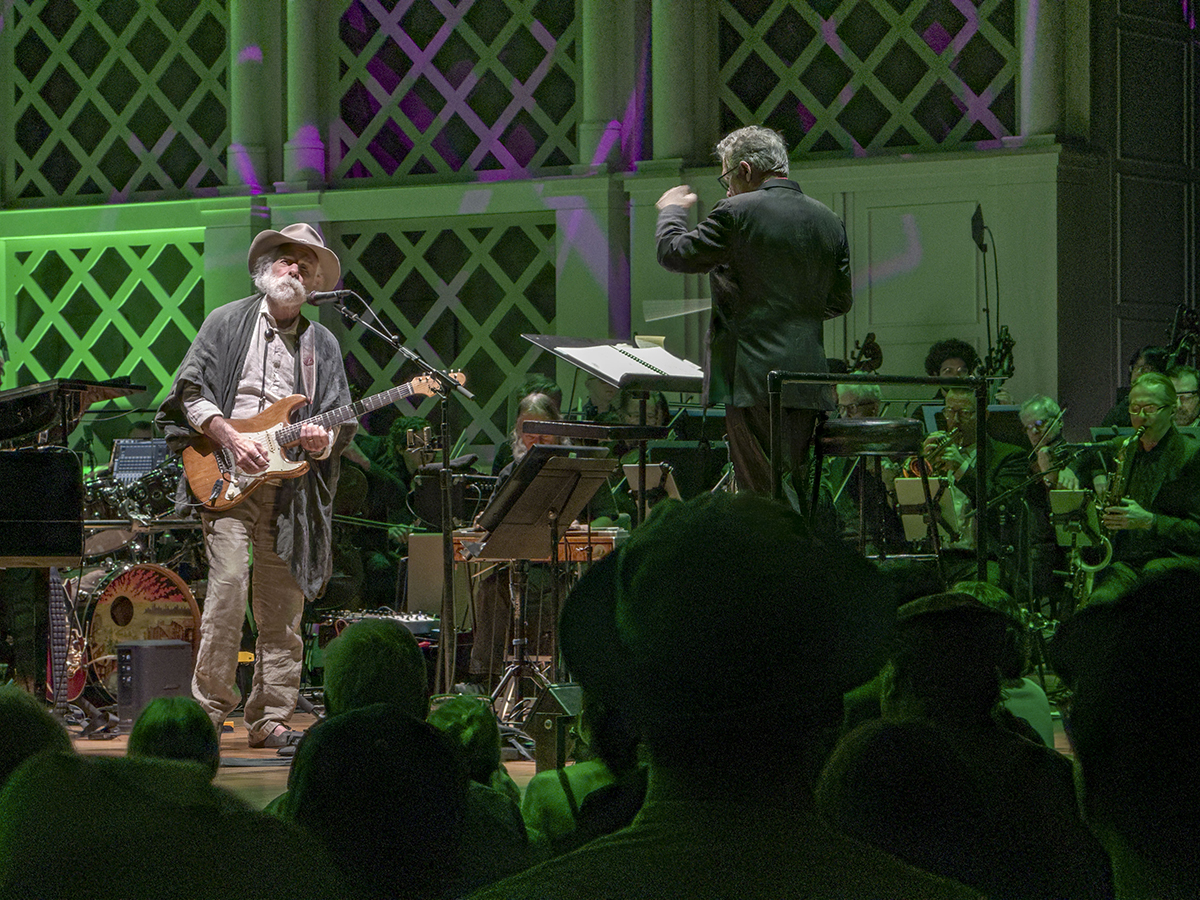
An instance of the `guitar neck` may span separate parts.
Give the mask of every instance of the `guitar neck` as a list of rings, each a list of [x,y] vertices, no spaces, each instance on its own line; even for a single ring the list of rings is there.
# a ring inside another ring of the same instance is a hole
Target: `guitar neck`
[[[357,419],[369,412],[410,396],[415,392],[410,383],[406,383],[385,391],[298,422],[282,426],[278,432],[278,438],[281,444],[285,446],[299,442],[301,427],[306,424],[315,424],[328,430],[345,422]]]

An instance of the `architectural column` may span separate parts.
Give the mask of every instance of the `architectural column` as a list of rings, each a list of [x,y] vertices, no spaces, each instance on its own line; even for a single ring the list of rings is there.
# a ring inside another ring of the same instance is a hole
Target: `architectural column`
[[[230,141],[227,158],[229,184],[240,191],[260,193],[277,178],[281,121],[280,58],[279,28],[281,20],[278,0],[231,0],[229,7],[229,71]]]
[[[328,88],[328,80],[320,78],[323,72],[324,45],[337,22],[324,22],[333,5],[317,0],[287,0],[287,139],[284,145],[284,182],[304,184],[323,184],[326,178],[326,148],[323,131],[324,120],[321,115],[323,92]]]
[[[716,139],[717,125],[717,16],[714,5],[706,0],[652,0],[652,135],[654,159],[681,159],[687,162],[711,163],[711,148]]]
[[[589,171],[606,164],[613,170],[627,170],[633,161],[640,157],[646,114],[649,41],[649,9],[646,0],[615,3],[610,0],[583,0],[581,6],[580,81],[579,165]]]
[[[1023,137],[1045,134],[1058,134],[1064,128],[1065,60],[1090,54],[1088,46],[1072,47],[1068,56],[1065,45],[1067,17],[1063,3],[1038,0],[1020,0],[1018,5],[1017,40],[1020,65],[1018,80],[1019,97],[1018,116],[1018,133]]]

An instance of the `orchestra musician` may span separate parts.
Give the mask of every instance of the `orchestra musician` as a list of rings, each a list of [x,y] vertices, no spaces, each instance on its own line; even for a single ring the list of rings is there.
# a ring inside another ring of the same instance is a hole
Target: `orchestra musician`
[[[1194,367],[1185,365],[1178,365],[1171,368],[1168,374],[1176,391],[1178,403],[1175,414],[1175,424],[1179,427],[1186,427],[1195,425],[1200,416],[1200,375]]]
[[[302,657],[301,619],[305,600],[319,598],[331,573],[331,517],[341,449],[353,436],[354,424],[328,430],[310,422],[300,428],[300,449],[310,465],[307,474],[275,483],[270,479],[224,512],[200,512],[210,569],[192,691],[219,729],[238,701],[235,677],[248,589],[252,588],[252,613],[258,630],[252,690],[245,701],[244,716],[251,747],[281,747],[295,743],[301,734],[287,728],[298,698]],[[298,410],[306,418],[350,403],[342,351],[330,330],[300,314],[309,292],[332,289],[340,278],[340,262],[313,227],[303,223],[256,235],[247,259],[257,293],[209,313],[188,351],[156,419],[176,448],[200,433],[233,456],[240,471],[259,475],[267,470],[268,448],[237,431],[230,420],[251,418],[291,394],[303,394],[308,402]]]
[[[498,565],[478,583],[473,596],[474,612],[474,631],[469,663],[468,680],[491,691],[504,671],[506,646],[511,637],[509,631],[513,613],[509,565]],[[521,398],[509,442],[513,460],[500,471],[496,487],[497,493],[530,449],[535,445],[561,443],[561,437],[554,435],[526,433],[523,428],[525,421],[556,421],[562,419],[558,403],[549,394],[536,392]],[[529,652],[535,654],[548,645],[548,634],[554,623],[550,600],[554,594],[549,567],[530,564],[526,573],[526,626],[528,630]]]
[[[1178,398],[1172,380],[1160,372],[1149,372],[1139,377],[1129,392],[1128,413],[1133,429],[1146,427],[1140,438],[1126,449],[1127,474],[1122,478],[1114,466],[1120,447],[1130,439],[1126,435],[1116,436],[1101,451],[1111,475],[1105,477],[1099,467],[1077,462],[1080,483],[1094,485],[1102,499],[1101,523],[1111,535],[1113,563],[1096,575],[1096,586],[1087,601],[1091,603],[1113,600],[1139,578],[1180,560],[1200,558],[1200,457],[1196,456],[1199,443],[1179,433],[1174,422]],[[1119,497],[1109,478],[1123,481]]]
[[[979,440],[986,442],[985,488],[989,504],[1001,494],[1016,487],[1025,479],[1027,452],[1015,446],[992,438],[977,420],[975,393],[966,389],[950,388],[945,391],[943,411],[947,432],[934,432],[927,436],[924,445],[924,454],[936,475],[949,478],[951,485],[961,494],[956,497],[961,520],[968,507],[974,508],[979,506],[976,495],[976,463]],[[994,506],[989,506],[987,527],[989,556],[995,558],[1000,549],[1000,519]],[[976,547],[972,527],[967,529],[963,540],[954,546],[960,551]],[[952,572],[955,581],[969,571],[970,562],[964,559],[962,571]]]
[[[716,147],[727,195],[695,229],[688,230],[688,210],[699,199],[686,184],[669,189],[658,199],[657,253],[660,264],[677,273],[709,273],[713,301],[704,380],[704,404],[724,404],[730,454],[739,488],[767,494],[772,490],[767,376],[771,369],[827,373],[822,334],[822,321],[848,313],[852,303],[847,239],[842,220],[827,207],[807,195],[789,177],[787,146],[778,132],[751,125],[728,134]],[[784,409],[784,446],[793,471],[804,462],[819,409],[833,410],[832,391],[821,385],[799,385],[801,409]]]
[[[1130,360],[1129,365],[1131,386],[1143,375],[1150,372],[1166,373],[1170,352],[1163,346],[1148,345],[1139,349]],[[1121,389],[1114,404],[1101,422],[1101,427],[1130,427],[1131,423],[1128,411],[1130,388]]]
[[[1054,576],[1055,569],[1064,570],[1067,562],[1064,548],[1058,545],[1056,531],[1052,522],[1049,492],[1057,487],[1076,488],[1074,473],[1060,471],[1061,460],[1057,459],[1056,450],[1062,443],[1062,410],[1054,398],[1037,393],[1022,404],[1018,414],[1031,448],[1029,464],[1030,475],[1040,475],[1026,489],[1028,543],[1030,558],[1028,567],[1022,567],[1021,574],[1030,573],[1031,597],[1058,597],[1064,586]]]

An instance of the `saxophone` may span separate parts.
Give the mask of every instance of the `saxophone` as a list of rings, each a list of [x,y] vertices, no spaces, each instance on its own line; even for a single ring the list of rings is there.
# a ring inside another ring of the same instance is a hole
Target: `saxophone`
[[[1126,491],[1134,457],[1141,437],[1147,427],[1143,424],[1121,444],[1115,459],[1115,470],[1103,496],[1095,501],[1099,523],[1099,540],[1101,548],[1101,557],[1096,563],[1087,563],[1077,549],[1073,551],[1073,593],[1077,601],[1082,601],[1091,593],[1096,573],[1104,569],[1111,563],[1113,554],[1112,535],[1101,522],[1105,508],[1120,505]]]

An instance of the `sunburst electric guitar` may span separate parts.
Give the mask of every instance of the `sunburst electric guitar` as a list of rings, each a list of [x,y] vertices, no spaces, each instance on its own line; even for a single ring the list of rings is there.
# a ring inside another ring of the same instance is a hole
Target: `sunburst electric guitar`
[[[305,459],[292,460],[285,451],[299,444],[301,425],[315,424],[327,429],[358,418],[368,412],[413,395],[433,395],[439,386],[434,376],[424,375],[389,390],[295,423],[289,421],[292,411],[308,401],[303,395],[292,395],[278,401],[251,418],[229,420],[234,429],[257,442],[267,450],[268,462],[266,469],[257,473],[244,472],[238,468],[232,451],[213,444],[207,436],[199,435],[182,451],[182,462],[191,491],[206,509],[220,512],[235,506],[263,483],[302,476],[309,468]],[[465,384],[465,373],[449,373],[460,384]]]

